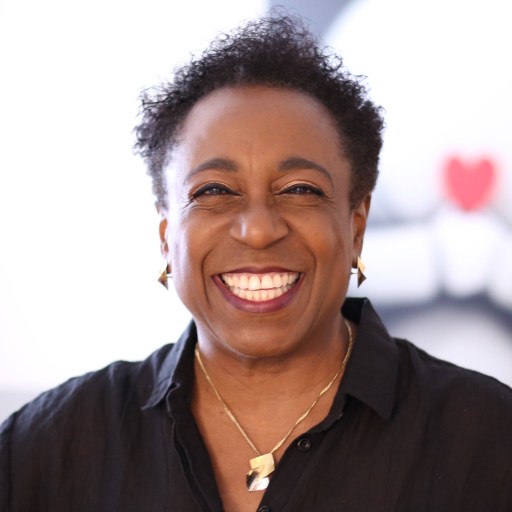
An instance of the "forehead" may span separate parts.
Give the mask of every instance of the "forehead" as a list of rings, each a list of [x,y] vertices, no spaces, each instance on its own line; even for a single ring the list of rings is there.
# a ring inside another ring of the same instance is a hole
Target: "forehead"
[[[338,131],[333,118],[325,106],[308,94],[296,90],[271,88],[260,86],[238,86],[218,89],[198,101],[185,118],[178,135],[176,145],[198,150],[215,145],[220,148],[234,142],[241,144],[246,148],[251,145],[258,148],[265,147],[268,151],[272,148],[284,151],[302,146],[304,150],[324,150],[328,147],[331,151],[342,152]]]

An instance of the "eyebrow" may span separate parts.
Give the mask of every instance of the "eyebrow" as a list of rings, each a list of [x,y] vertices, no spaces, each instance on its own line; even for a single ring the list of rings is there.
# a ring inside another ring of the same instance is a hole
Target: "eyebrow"
[[[228,159],[222,158],[214,158],[205,161],[191,170],[188,174],[187,179],[201,172],[212,169],[231,172],[236,172],[237,166],[234,161]]]
[[[291,157],[279,163],[278,169],[281,171],[288,171],[304,169],[312,169],[320,172],[326,176],[331,182],[333,182],[331,174],[327,169],[320,165],[310,160],[300,157]]]
[[[291,157],[281,161],[278,165],[278,170],[282,172],[304,169],[310,169],[318,171],[327,177],[332,183],[333,181],[330,172],[324,167],[310,160],[300,157]],[[214,158],[205,161],[191,170],[186,178],[188,179],[201,172],[212,169],[230,172],[235,172],[239,169],[237,165],[233,160],[222,158]]]

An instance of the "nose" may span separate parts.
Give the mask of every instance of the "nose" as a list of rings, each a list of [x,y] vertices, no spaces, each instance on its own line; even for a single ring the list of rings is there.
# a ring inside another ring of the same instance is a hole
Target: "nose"
[[[238,212],[231,225],[230,234],[236,240],[254,249],[264,249],[287,236],[289,232],[289,227],[282,215],[277,206],[262,200],[258,201],[253,200],[248,203]]]

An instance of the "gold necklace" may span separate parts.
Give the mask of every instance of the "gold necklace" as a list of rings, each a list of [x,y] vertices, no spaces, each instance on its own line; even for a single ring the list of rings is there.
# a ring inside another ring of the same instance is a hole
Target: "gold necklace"
[[[255,453],[258,456],[249,460],[251,469],[246,476],[246,484],[249,491],[265,490],[269,483],[269,476],[275,471],[275,463],[273,455],[285,442],[298,425],[307,417],[323,395],[327,393],[339,376],[343,373],[352,351],[353,341],[352,331],[348,322],[344,320],[348,332],[349,338],[347,351],[340,368],[329,382],[320,392],[308,409],[302,414],[291,428],[281,440],[267,454],[261,454],[249,437],[220,394],[211,379],[203,364],[197,344],[195,350],[195,356],[203,374],[212,390],[223,407],[226,414]]]

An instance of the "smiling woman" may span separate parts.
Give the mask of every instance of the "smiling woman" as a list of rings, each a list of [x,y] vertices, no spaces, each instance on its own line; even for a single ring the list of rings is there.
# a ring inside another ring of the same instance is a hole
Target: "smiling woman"
[[[79,511],[146,510],[197,511],[343,510],[508,511],[512,505],[512,490],[507,480],[512,472],[512,390],[494,380],[432,358],[407,341],[391,338],[368,300],[345,298],[352,269],[364,280],[361,253],[381,144],[382,119],[360,83],[344,70],[338,57],[327,55],[297,19],[279,16],[262,19],[214,42],[207,52],[177,73],[174,82],[144,95],[137,147],[149,166],[159,211],[161,251],[179,297],[193,315],[193,322],[176,344],[164,347],[140,363],[116,363],[101,371],[71,381],[41,396],[9,419],[2,427],[0,454],[0,511]]]
[[[212,355],[218,349],[217,357],[230,358],[232,352],[251,357],[253,365],[267,364],[266,357],[281,358],[280,364],[292,367],[314,361],[320,351],[333,351],[328,359],[335,365],[340,359],[346,333],[339,310],[348,285],[352,261],[360,254],[368,203],[362,200],[356,209],[350,209],[350,165],[341,148],[334,121],[325,107],[309,95],[293,90],[251,86],[223,87],[199,100],[184,121],[176,147],[169,157],[165,172],[167,187],[166,208],[162,208],[162,248],[172,272],[177,293],[196,319],[200,340],[204,340],[204,352]],[[264,278],[279,285],[262,294],[258,282]],[[238,280],[238,287],[227,286],[227,277]]]

